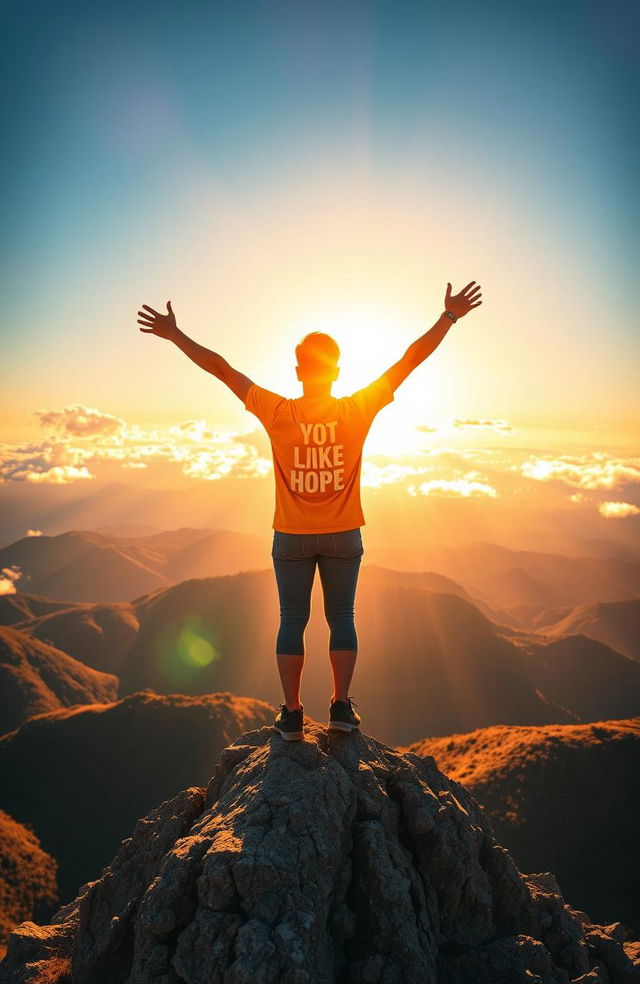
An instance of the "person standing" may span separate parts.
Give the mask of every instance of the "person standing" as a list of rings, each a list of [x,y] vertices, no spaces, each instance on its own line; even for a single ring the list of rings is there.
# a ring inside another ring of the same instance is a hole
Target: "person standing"
[[[378,412],[394,400],[395,389],[435,350],[455,322],[482,303],[480,288],[473,280],[455,296],[448,282],[443,312],[433,327],[410,345],[400,359],[368,385],[347,396],[335,398],[330,391],[339,374],[340,349],[336,341],[324,332],[310,332],[296,347],[296,374],[304,393],[291,399],[262,387],[229,365],[223,357],[199,345],[178,329],[170,300],[165,315],[144,304],[138,313],[141,330],[173,341],[192,361],[224,382],[263,425],[271,442],[275,482],[272,558],[280,602],[280,622],[275,649],[284,698],[273,726],[286,741],[304,739],[304,707],[299,698],[305,654],[304,634],[310,615],[311,593],[317,567],[320,574],[324,603],[324,613],[330,630],[329,651],[334,689],[329,702],[328,729],[351,732],[362,723],[349,692],[358,653],[358,639],[355,621],[355,594],[364,547],[360,528],[365,524],[360,495],[360,483],[363,443]]]

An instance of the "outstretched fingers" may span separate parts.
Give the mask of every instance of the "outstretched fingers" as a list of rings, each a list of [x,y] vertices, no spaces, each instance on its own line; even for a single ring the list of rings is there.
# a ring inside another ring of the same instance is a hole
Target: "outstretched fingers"
[[[480,285],[478,284],[468,293],[463,293],[467,302],[469,303],[471,308],[478,306],[479,303],[481,303],[480,299],[482,295]]]

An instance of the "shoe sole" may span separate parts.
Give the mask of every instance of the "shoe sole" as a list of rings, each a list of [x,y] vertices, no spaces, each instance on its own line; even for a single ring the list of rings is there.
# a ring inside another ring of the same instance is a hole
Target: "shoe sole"
[[[351,724],[344,722],[329,722],[328,727],[329,730],[337,730],[345,732],[350,732],[359,728],[359,724]]]
[[[304,731],[296,732],[283,732],[278,727],[273,728],[286,740],[290,741],[301,740],[304,738]]]

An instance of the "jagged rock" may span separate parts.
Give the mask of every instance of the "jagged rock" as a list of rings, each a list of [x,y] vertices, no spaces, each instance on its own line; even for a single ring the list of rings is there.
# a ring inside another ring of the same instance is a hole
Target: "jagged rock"
[[[70,980],[74,984],[271,984],[487,984],[629,984],[640,981],[640,972],[617,927],[592,926],[587,915],[566,905],[550,873],[524,875],[496,840],[481,807],[464,788],[438,771],[434,759],[400,752],[362,733],[333,734],[308,720],[305,742],[288,743],[268,727],[244,734],[223,751],[208,788],[190,787],[139,821],[100,878],[84,886],[75,902],[58,911],[49,928],[25,922],[10,936],[7,958],[0,966],[1,984]]]
[[[466,786],[488,812],[497,839],[510,851],[521,870],[552,869],[573,905],[587,911],[595,922],[608,924],[618,918],[633,935],[640,936],[640,894],[639,890],[640,840],[637,832],[640,809],[640,785],[631,779],[640,771],[640,717],[630,719],[570,725],[548,725],[541,727],[498,726],[440,738],[429,738],[400,750],[433,756],[441,770]]]

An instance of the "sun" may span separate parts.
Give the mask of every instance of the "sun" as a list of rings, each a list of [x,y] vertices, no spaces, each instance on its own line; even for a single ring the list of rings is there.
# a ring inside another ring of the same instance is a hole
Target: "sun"
[[[326,309],[310,317],[305,318],[298,330],[301,337],[312,331],[320,331],[331,335],[339,345],[341,353],[339,364],[340,374],[333,388],[334,394],[338,396],[346,395],[371,382],[380,375],[403,354],[404,349],[397,339],[400,332],[399,319],[394,319],[390,313],[376,308],[365,308],[360,305],[344,305],[331,309]]]
[[[326,308],[299,321],[295,328],[300,338],[312,331],[325,332],[335,339],[340,349],[340,374],[333,387],[332,393],[338,397],[348,395],[374,381],[402,357],[410,341],[411,326],[406,316],[378,306],[357,304],[344,304]],[[366,441],[366,449],[369,454],[394,454],[412,451],[424,444],[424,438],[416,430],[416,424],[422,421],[414,418],[415,407],[404,399],[395,401],[393,406],[376,418]]]

